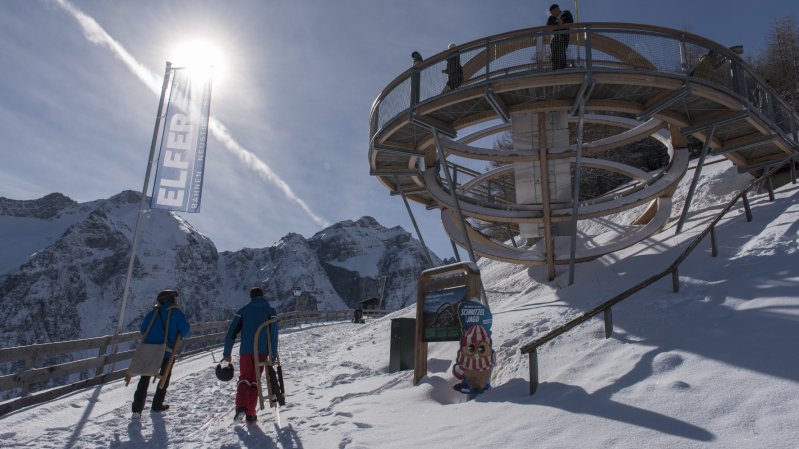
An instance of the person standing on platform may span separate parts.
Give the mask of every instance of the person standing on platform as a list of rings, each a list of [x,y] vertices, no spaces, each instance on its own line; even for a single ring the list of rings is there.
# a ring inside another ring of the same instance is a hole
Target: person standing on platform
[[[419,103],[420,95],[420,74],[418,71],[414,70],[411,75],[411,103],[414,105]],[[423,62],[423,58],[418,51],[413,51],[411,55],[413,63],[413,67],[419,66]]]
[[[566,54],[569,43],[569,34],[565,32],[558,33],[562,28],[555,28],[554,31],[556,32],[552,39],[550,46],[551,47],[552,69],[558,70],[567,68],[567,58]],[[562,11],[557,4],[552,4],[549,10],[550,14],[547,22],[547,26],[555,26],[565,24],[574,23],[573,17],[570,11],[566,10]]]
[[[446,67],[442,72],[447,74],[448,80],[446,84],[447,90],[453,90],[457,88],[462,84],[464,76],[463,73],[463,68],[460,61],[460,54],[455,54],[447,58]],[[457,46],[452,42],[448,47],[450,51]]]

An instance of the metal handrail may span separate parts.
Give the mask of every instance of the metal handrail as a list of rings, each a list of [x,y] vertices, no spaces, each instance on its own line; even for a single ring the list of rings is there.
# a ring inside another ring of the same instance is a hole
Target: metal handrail
[[[551,27],[536,27],[509,32],[476,40],[435,55],[402,73],[385,87],[375,100],[370,111],[370,143],[392,121],[420,105],[460,90],[473,89],[498,79],[552,73],[552,70],[529,64],[520,65],[512,74],[501,75],[502,69],[492,73],[490,63],[519,50],[536,50],[538,40],[553,34]],[[567,70],[574,71],[618,70],[605,67],[605,63],[595,61],[594,49],[591,36],[612,33],[640,36],[644,39],[659,39],[651,44],[658,44],[664,40],[674,45],[678,53],[669,56],[679,57],[682,63],[672,71],[653,70],[668,75],[689,78],[692,67],[684,51],[691,44],[694,56],[712,51],[724,57],[730,64],[731,73],[737,74],[739,79],[731,86],[704,79],[700,81],[729,92],[740,100],[747,107],[768,119],[769,124],[785,139],[789,139],[799,146],[795,131],[799,126],[799,116],[765,81],[734,52],[719,44],[698,35],[662,27],[635,24],[613,23],[583,23],[562,25],[563,31],[556,32],[577,35],[577,47],[587,57],[580,62],[581,67]],[[388,112],[391,116],[381,117],[381,107],[386,99],[405,83],[410,90],[412,77],[434,72],[450,57],[470,57],[463,65],[472,64],[470,76],[482,73],[485,78],[476,82],[464,74],[464,83],[453,91],[444,91],[416,103],[409,92],[403,93],[403,98],[407,97],[408,103],[398,110]],[[752,97],[756,91],[765,95],[768,110],[763,110],[757,99]],[[529,40],[531,45],[516,48],[509,44],[521,40]],[[502,44],[510,48],[504,54],[501,50]],[[478,58],[482,53],[486,53],[482,61]],[[635,71],[639,72],[643,69],[636,66]],[[751,79],[753,86],[747,86]],[[492,47],[495,54],[490,55]],[[690,79],[699,81],[699,77]],[[787,119],[788,123],[779,123]]]
[[[707,235],[713,233],[718,222],[729,212],[739,199],[744,199],[744,205],[748,210],[748,205],[745,194],[767,179],[777,171],[789,163],[793,163],[797,158],[793,155],[784,159],[753,181],[732,198],[727,204],[715,217],[705,229],[697,235],[680,255],[665,269],[630,288],[575,318],[561,325],[539,338],[521,347],[519,352],[530,355],[531,388],[530,386],[531,395],[535,392],[537,381],[537,368],[534,369],[533,364],[537,364],[536,349],[542,345],[551,341],[602,312],[606,312],[605,323],[606,327],[605,331],[606,339],[612,334],[612,320],[609,315],[610,309],[616,304],[670,274],[675,277],[679,266],[694,250]],[[749,214],[747,209],[747,217],[749,222]],[[675,291],[677,285],[675,280]]]

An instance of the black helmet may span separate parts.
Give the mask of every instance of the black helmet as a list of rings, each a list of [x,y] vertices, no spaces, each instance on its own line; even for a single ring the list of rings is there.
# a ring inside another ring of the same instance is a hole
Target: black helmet
[[[169,301],[177,298],[178,294],[176,290],[169,289],[165,289],[160,292],[157,296],[157,300],[159,304],[164,304]]]
[[[221,363],[217,365],[215,372],[216,376],[219,380],[227,382],[231,380],[234,376],[234,367],[230,362],[226,367],[222,367]]]

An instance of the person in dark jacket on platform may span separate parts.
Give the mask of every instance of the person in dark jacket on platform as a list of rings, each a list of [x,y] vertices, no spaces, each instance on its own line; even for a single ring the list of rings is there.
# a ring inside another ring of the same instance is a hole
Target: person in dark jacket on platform
[[[553,70],[565,69],[567,66],[567,58],[566,53],[569,43],[569,33],[556,33],[553,38],[550,45],[551,49],[552,66]],[[549,10],[551,12],[547,22],[547,26],[554,26],[564,24],[574,23],[573,15],[567,10],[561,11],[557,4],[552,4]],[[563,28],[555,28],[556,32]]]
[[[464,76],[459,54],[455,54],[447,58],[446,67],[442,72],[447,74],[448,80],[446,84],[446,90],[453,90],[458,88],[463,82]],[[449,43],[448,50],[451,50],[457,46],[453,43]]]
[[[177,303],[178,292],[174,290],[162,290],[157,297],[157,304],[154,309],[147,313],[140,327],[140,334],[147,333],[144,343],[149,344],[162,344],[166,338],[167,347],[173,351],[179,334],[183,339],[189,335],[190,327],[183,312],[178,308]],[[132,407],[133,419],[139,419],[146,400],[148,387],[151,377],[142,375],[135,391]],[[166,374],[163,388],[157,388],[152,401],[151,410],[155,412],[160,412],[168,409],[169,405],[164,403],[166,393],[171,375],[171,368]],[[165,352],[161,366],[160,373],[162,377],[169,366],[170,352]]]
[[[223,353],[223,361],[231,362],[232,349],[238,334],[241,333],[240,356],[240,374],[237,388],[235,421],[241,421],[245,419],[249,422],[257,421],[256,408],[258,393],[254,363],[254,340],[256,330],[266,321],[277,316],[276,312],[265,298],[262,288],[255,287],[250,290],[250,302],[239,310],[235,315],[227,331]],[[271,343],[272,356],[275,360],[278,355],[278,327],[276,322],[270,325],[260,333],[258,342],[259,360],[263,363],[267,358],[267,336]],[[268,366],[272,388],[276,395],[280,405],[284,405],[284,399],[279,389],[275,371],[272,367]]]

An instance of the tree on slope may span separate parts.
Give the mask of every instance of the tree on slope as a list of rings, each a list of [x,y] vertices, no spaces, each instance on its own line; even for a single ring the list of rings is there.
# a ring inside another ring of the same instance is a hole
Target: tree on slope
[[[753,62],[756,70],[791,106],[794,110],[799,111],[799,31],[795,17],[786,17],[777,21],[775,26],[769,36],[765,50],[759,54]]]

